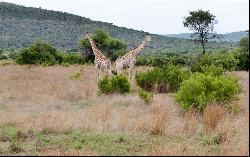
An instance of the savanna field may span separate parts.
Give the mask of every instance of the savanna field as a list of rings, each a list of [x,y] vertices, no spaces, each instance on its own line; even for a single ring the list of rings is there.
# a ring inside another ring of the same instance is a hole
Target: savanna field
[[[166,1],[159,0],[135,2],[97,1],[53,1],[19,1],[15,5],[12,0],[3,0],[7,2],[0,2],[0,156],[159,156],[249,156],[249,46],[248,1],[244,0],[240,2],[232,0],[226,3],[222,0],[212,1]],[[199,10],[189,10],[195,7]],[[94,17],[99,20],[95,22]],[[206,10],[201,8],[210,8]]]
[[[249,72],[245,71],[235,71],[229,72],[226,74],[240,79],[238,81],[242,86],[241,92],[237,95],[238,99],[232,102],[237,109],[235,112],[227,112],[225,108],[215,103],[207,106],[202,114],[193,111],[183,112],[178,105],[175,99],[175,93],[160,94],[154,93],[153,101],[149,104],[145,103],[138,95],[139,88],[136,83],[134,75],[131,82],[132,86],[132,93],[123,95],[121,94],[112,94],[102,95],[98,94],[97,80],[94,67],[93,65],[71,65],[68,67],[57,65],[45,67],[43,66],[10,64],[2,63],[0,68],[0,155],[249,155]],[[147,71],[149,67],[137,66],[134,74],[139,71]]]

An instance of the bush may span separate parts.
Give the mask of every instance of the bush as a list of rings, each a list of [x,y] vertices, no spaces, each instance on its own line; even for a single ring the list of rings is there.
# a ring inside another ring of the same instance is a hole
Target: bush
[[[141,91],[139,92],[139,96],[146,104],[150,104],[153,100],[153,94],[151,93],[149,93],[145,91]]]
[[[153,91],[154,86],[158,83],[159,77],[161,75],[163,75],[162,69],[158,68],[156,68],[147,72],[142,72],[136,73],[136,77],[135,75],[137,85],[143,89],[147,91]]]
[[[126,93],[130,93],[131,89],[131,87],[130,83],[126,77],[127,76],[121,75],[115,75],[117,76],[112,76],[112,78],[111,79],[106,76],[98,81],[98,87],[100,92],[104,94],[115,93],[120,93],[124,94]]]
[[[189,70],[177,65],[170,64],[168,65],[167,65],[162,68],[156,68],[152,70],[145,73],[137,73],[136,76],[136,82],[138,86],[147,91],[153,91],[155,88],[158,92],[163,93],[170,92],[174,92],[178,90],[181,82],[186,79],[187,79],[190,74],[190,72]]]
[[[65,63],[63,64],[67,63],[71,65],[74,64],[84,64],[84,59],[80,54],[76,53],[68,53],[60,52],[59,55],[62,56],[62,62],[60,63]]]
[[[189,79],[184,81],[181,84],[180,90],[177,92],[176,99],[180,104],[180,107],[185,110],[192,108],[196,109],[199,111],[203,111],[203,109],[208,105],[206,104],[214,102],[221,103],[225,103],[235,99],[237,94],[239,90],[239,85],[238,85],[236,80],[230,77],[223,76],[223,75],[219,76],[207,75],[203,73],[196,73]]]
[[[211,66],[209,65],[221,66],[226,70],[232,71],[236,69],[237,69],[237,65],[239,61],[233,53],[229,52],[224,53],[218,52],[213,52],[215,53],[207,54],[203,55],[197,63],[193,64],[191,68],[193,72],[201,72],[201,67],[204,66]]]
[[[35,42],[31,47],[21,50],[21,53],[18,54],[16,58],[16,62],[19,64],[40,64],[53,65],[62,60],[62,59],[58,54],[56,49],[52,47],[48,44],[44,42],[39,40],[40,41]]]
[[[69,67],[70,65],[70,64],[66,62],[67,63],[63,62],[61,65],[64,67]]]
[[[213,63],[212,65],[208,66],[210,65],[202,66],[201,67],[201,72],[207,75],[209,75],[218,76],[223,75],[224,71],[223,67],[221,66],[223,65],[217,66],[216,67]]]
[[[73,73],[70,77],[72,79],[79,79],[81,75],[81,73],[77,72]]]
[[[237,65],[237,69],[235,70],[249,70],[249,52],[244,51],[240,48],[236,48],[232,50],[231,49],[231,54],[232,52],[235,56],[235,58],[239,60],[238,64]]]

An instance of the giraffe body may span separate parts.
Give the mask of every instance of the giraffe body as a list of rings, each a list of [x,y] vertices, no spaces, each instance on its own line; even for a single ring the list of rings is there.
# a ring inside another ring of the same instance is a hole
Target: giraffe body
[[[120,74],[121,73],[123,69],[129,69],[129,78],[132,78],[132,71],[134,67],[136,61],[136,57],[139,52],[146,46],[147,42],[149,42],[151,38],[149,37],[151,36],[147,35],[143,42],[137,47],[128,51],[126,54],[119,58],[115,61],[115,67],[116,69],[118,74]]]
[[[95,56],[95,58],[94,62],[96,70],[97,76],[99,76],[99,72],[100,70],[105,71],[109,74],[107,75],[111,75],[111,61],[101,52],[102,51],[98,49],[95,43],[92,39],[88,33],[87,38],[89,39],[93,52]]]

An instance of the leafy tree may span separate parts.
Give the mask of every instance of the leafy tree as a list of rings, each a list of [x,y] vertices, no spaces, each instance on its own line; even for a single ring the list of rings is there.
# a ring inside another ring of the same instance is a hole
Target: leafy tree
[[[96,43],[97,47],[105,53],[106,53],[107,57],[108,57],[113,61],[117,59],[120,56],[124,54],[127,47],[127,44],[124,42],[118,39],[112,38],[105,30],[101,29],[96,29],[95,34],[91,36]],[[94,57],[91,46],[87,38],[83,38],[85,39],[80,39],[80,48],[83,49],[85,58],[88,58],[93,61],[94,59]]]
[[[242,50],[247,53],[249,53],[249,33],[248,35],[240,40],[239,45]]]
[[[189,14],[190,14],[187,18],[186,16],[183,22],[185,28],[186,27],[195,32],[192,35],[195,39],[196,40],[202,45],[203,49],[203,53],[204,55],[206,51],[205,48],[205,43],[207,43],[209,39],[215,38],[217,34],[213,33],[214,28],[214,24],[216,24],[215,16],[207,11],[199,10],[197,11],[190,11]]]

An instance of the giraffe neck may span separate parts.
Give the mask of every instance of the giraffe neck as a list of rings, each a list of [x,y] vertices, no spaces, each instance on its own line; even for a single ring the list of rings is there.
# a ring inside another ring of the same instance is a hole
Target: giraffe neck
[[[131,50],[132,53],[135,57],[146,45],[149,37],[146,37],[140,45],[139,45],[135,48]]]
[[[88,39],[91,45],[94,55],[96,56],[100,53],[97,53],[100,51],[97,47],[95,43],[90,36],[89,38],[88,36]]]

